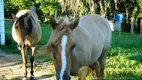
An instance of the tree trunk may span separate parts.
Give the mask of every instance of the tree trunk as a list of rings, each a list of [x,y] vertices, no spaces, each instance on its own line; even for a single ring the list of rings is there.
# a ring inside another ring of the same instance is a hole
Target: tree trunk
[[[115,7],[116,11],[118,9],[117,4],[117,0],[114,0]]]
[[[62,12],[63,13],[66,9],[66,0],[59,0],[60,4],[61,4]]]
[[[94,0],[89,0],[90,12],[92,14],[96,13],[95,12],[95,7],[94,9],[95,5]]]

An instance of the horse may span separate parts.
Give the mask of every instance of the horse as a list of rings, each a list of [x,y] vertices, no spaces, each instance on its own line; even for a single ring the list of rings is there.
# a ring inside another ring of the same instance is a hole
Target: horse
[[[106,61],[106,57],[111,44],[111,37],[112,33],[109,25],[107,20],[105,18],[95,14],[91,14],[89,15],[83,16],[72,21],[69,19],[68,18],[64,18],[57,20],[53,17],[50,18],[49,22],[52,28],[52,31],[49,39],[47,44],[43,47],[44,52],[49,53],[50,53],[53,62],[55,67],[56,73],[56,79],[59,80],[69,80],[71,79],[70,75],[77,76],[77,75],[78,72],[81,67],[86,66],[90,67],[92,70],[96,72],[96,78],[99,79],[104,79],[104,72]]]
[[[34,55],[36,48],[37,44],[39,41],[42,35],[41,34],[41,29],[40,25],[38,21],[38,17],[36,13],[34,11],[30,10],[23,10],[19,11],[16,15],[12,15],[12,16],[14,19],[15,20],[12,27],[12,35],[13,39],[17,42],[17,46],[18,48],[21,52],[23,60],[24,76],[24,78],[28,79],[27,78],[27,48],[30,47],[31,49],[31,56],[30,60],[31,66],[31,73],[30,71],[31,75],[30,78],[31,80],[34,79],[34,74],[33,65],[34,59]]]

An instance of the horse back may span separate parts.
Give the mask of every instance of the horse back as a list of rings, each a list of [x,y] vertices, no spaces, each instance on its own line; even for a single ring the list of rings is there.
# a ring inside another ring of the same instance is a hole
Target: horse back
[[[84,36],[85,37],[86,35],[86,39],[82,39],[81,38],[82,42],[86,42],[86,45],[87,44],[89,44],[89,43],[85,41],[87,41],[88,38],[89,42],[91,39],[91,43],[90,44],[92,44],[96,45],[98,43],[100,44],[96,46],[98,47],[99,45],[103,45],[103,49],[107,50],[108,49],[109,49],[111,41],[111,30],[107,20],[105,18],[95,14],[93,15],[89,15],[82,17],[81,18],[78,26],[78,30],[75,31],[83,34],[80,34],[80,36]],[[77,33],[76,35],[78,35]]]
[[[37,42],[39,41],[42,35],[41,36],[42,32],[41,34],[41,28],[40,24],[38,20],[38,16],[34,11],[30,11],[28,12],[32,17],[31,21],[32,19],[33,30],[32,28],[31,39],[31,43],[35,44],[34,43],[34,41]]]

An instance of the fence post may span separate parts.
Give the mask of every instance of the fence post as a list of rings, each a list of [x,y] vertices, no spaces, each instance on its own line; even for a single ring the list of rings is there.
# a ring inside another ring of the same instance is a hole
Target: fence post
[[[57,14],[57,10],[55,10],[55,19],[56,21]]]
[[[131,17],[131,39],[133,39],[134,33],[134,19],[135,18]]]
[[[118,28],[119,33],[119,37],[121,37],[122,24],[122,22],[118,21],[115,22]]]
[[[142,18],[140,21],[140,37],[142,40]]]
[[[74,12],[74,20],[76,17],[76,12]]]
[[[0,43],[1,45],[5,45],[5,32],[4,19],[4,0],[0,0]]]

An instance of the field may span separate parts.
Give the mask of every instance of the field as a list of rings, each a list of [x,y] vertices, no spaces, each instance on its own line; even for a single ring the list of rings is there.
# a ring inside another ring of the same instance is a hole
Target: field
[[[112,35],[112,42],[111,47],[109,51],[107,59],[107,63],[105,71],[105,79],[111,80],[115,79],[118,80],[123,79],[127,80],[129,79],[142,80],[142,41],[139,36],[139,34],[134,34],[134,36],[132,39],[130,33],[126,32],[121,32],[121,36],[120,37],[118,32],[113,32]],[[6,36],[6,45],[4,46],[0,46],[0,50],[4,50],[8,54],[14,54],[21,55],[17,49],[16,45],[17,45],[15,41],[13,41],[11,34],[11,29],[12,25],[7,25],[5,26]],[[47,24],[41,24],[42,28],[42,37],[38,45],[38,49],[43,45],[45,45],[48,41],[50,35],[51,29]],[[41,54],[37,53],[36,55],[35,53],[35,59],[37,64],[42,62],[48,64],[53,64],[49,55]],[[78,79],[74,77],[72,78],[73,80],[76,79],[74,80]],[[36,71],[39,70],[36,66]],[[55,80],[55,75],[54,76],[53,76]],[[22,64],[21,60],[20,63],[21,64]],[[54,74],[56,73],[53,71]],[[30,55],[31,54],[27,55],[30,56]],[[55,69],[52,67],[51,67],[51,68]],[[48,73],[48,70],[47,71]]]

